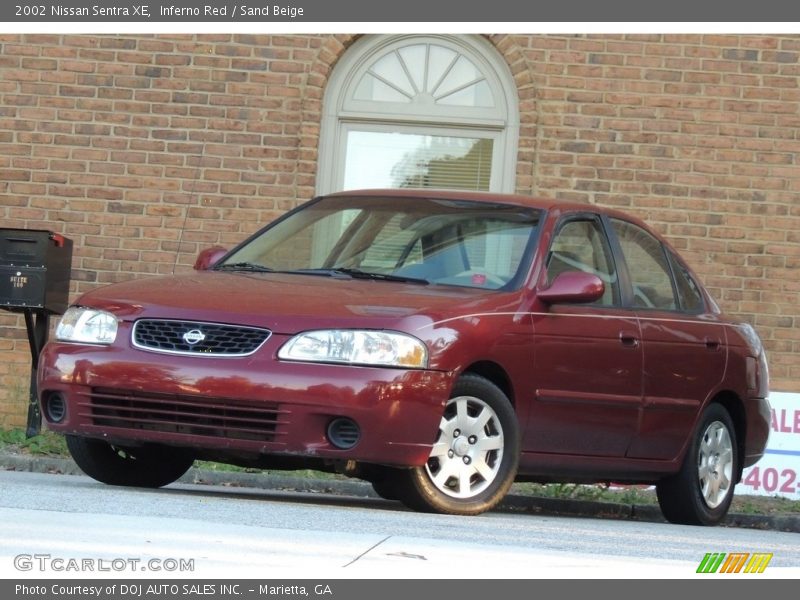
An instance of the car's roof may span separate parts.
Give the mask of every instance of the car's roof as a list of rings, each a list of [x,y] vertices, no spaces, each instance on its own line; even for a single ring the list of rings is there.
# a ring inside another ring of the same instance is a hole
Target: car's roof
[[[674,248],[665,237],[640,218],[618,210],[600,205],[561,200],[553,198],[536,197],[517,194],[510,194],[456,190],[427,189],[423,188],[403,188],[401,189],[366,189],[343,191],[330,194],[325,197],[362,197],[411,199],[415,198],[424,199],[466,200],[515,205],[549,211],[572,212],[587,212],[606,215],[636,224],[648,231],[674,251]]]
[[[454,190],[418,189],[402,188],[404,189],[368,189],[344,191],[326,195],[326,197],[362,197],[401,198],[426,198],[453,200],[467,200],[509,204],[545,210],[557,209],[595,212],[624,217],[630,220],[630,216],[598,205],[559,200],[551,198],[535,197],[516,194],[508,194]]]

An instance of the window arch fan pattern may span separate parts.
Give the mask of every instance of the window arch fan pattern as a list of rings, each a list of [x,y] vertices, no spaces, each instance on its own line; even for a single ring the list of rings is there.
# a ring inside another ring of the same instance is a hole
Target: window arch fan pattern
[[[477,36],[367,36],[358,40],[345,54],[334,69],[325,94],[317,189],[322,193],[347,189],[401,187],[460,189],[513,192],[519,116],[514,82],[507,65],[489,42]]]

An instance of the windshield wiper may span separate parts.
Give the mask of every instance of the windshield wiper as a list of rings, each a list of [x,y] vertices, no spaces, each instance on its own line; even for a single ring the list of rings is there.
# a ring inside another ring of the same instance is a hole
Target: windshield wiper
[[[214,270],[244,271],[257,272],[274,272],[275,269],[254,263],[248,262],[238,262],[236,263],[230,263],[217,266]]]
[[[355,268],[340,267],[330,268],[314,268],[287,270],[277,270],[251,262],[236,262],[217,266],[215,270],[262,272],[289,274],[316,275],[322,276],[351,278],[413,283],[425,285],[429,284],[429,280],[390,274],[368,272]]]
[[[334,277],[339,276],[346,276],[357,279],[365,279],[419,284],[426,285],[430,283],[427,279],[408,277],[398,275],[363,271],[357,268],[335,267],[333,268],[302,269],[291,271],[293,273],[316,275],[321,275]]]

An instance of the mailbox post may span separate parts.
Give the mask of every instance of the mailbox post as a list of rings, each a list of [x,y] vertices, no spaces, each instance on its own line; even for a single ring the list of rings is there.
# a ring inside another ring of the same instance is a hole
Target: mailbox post
[[[41,426],[41,417],[37,396],[36,375],[39,355],[47,340],[49,329],[49,316],[53,314],[63,314],[68,305],[72,252],[72,240],[49,231],[0,228],[0,308],[13,312],[23,313],[31,352],[31,374],[26,435],[30,437],[39,433]]]

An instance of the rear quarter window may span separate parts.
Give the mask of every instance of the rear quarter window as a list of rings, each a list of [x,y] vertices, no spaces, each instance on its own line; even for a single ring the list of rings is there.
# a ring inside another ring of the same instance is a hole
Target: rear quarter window
[[[673,253],[669,252],[668,254],[675,280],[677,293],[680,307],[683,311],[695,313],[703,312],[705,309],[705,304],[699,286],[691,276],[687,270]]]

